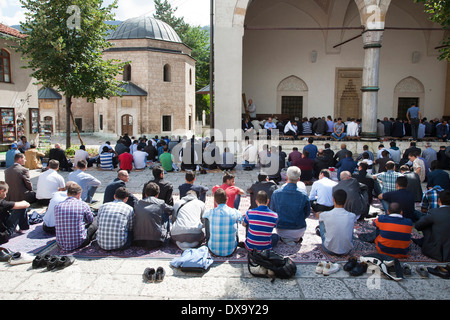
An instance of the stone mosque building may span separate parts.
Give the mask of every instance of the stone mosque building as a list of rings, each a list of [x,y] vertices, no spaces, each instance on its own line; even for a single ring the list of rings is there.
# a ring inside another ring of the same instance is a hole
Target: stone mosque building
[[[73,119],[81,132],[99,132],[107,135],[118,136],[127,133],[131,136],[138,137],[144,135],[185,135],[194,131],[195,117],[195,67],[196,61],[191,56],[191,49],[182,43],[181,39],[169,25],[150,16],[141,16],[127,20],[122,23],[109,35],[108,39],[114,46],[106,50],[103,55],[104,59],[116,59],[122,61],[130,61],[118,79],[127,82],[123,87],[126,92],[119,96],[108,99],[98,100],[94,103],[89,103],[82,99],[74,99],[72,106]],[[57,91],[42,88],[39,92],[40,116],[46,129],[54,133],[65,133],[65,99]]]
[[[370,139],[376,136],[376,119],[391,118],[405,118],[407,108],[413,103],[417,103],[424,117],[432,119],[450,115],[450,69],[446,61],[438,61],[440,42],[447,36],[440,26],[429,21],[423,5],[410,0],[221,0],[215,2],[215,129],[223,132],[231,128],[240,128],[243,112],[243,95],[254,102],[257,108],[257,117],[263,119],[271,115],[294,117],[320,117],[329,115],[335,118],[353,117],[362,119],[363,136]]]

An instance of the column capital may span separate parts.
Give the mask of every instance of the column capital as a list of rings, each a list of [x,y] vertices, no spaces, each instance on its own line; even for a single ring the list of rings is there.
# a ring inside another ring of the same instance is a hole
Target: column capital
[[[381,48],[383,39],[384,29],[368,29],[364,31],[363,31],[362,35],[364,47],[365,49],[372,48]]]

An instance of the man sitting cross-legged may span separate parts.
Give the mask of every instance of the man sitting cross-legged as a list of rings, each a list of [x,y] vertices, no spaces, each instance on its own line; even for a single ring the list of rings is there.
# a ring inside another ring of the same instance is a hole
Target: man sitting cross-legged
[[[78,184],[74,183],[69,186],[67,192],[67,199],[55,206],[55,218],[56,242],[62,250],[69,251],[77,249],[89,245],[94,238],[97,230],[96,220],[89,206],[81,200],[82,189]]]
[[[133,208],[127,203],[129,192],[125,187],[120,187],[115,190],[114,201],[103,204],[98,210],[97,223],[98,227],[97,236],[97,242],[103,250],[122,250],[128,248],[132,243],[134,215]]]
[[[334,255],[347,255],[353,248],[353,235],[354,225],[356,221],[356,214],[349,212],[344,208],[347,198],[347,192],[341,189],[337,189],[333,194],[334,209],[329,211],[320,213],[319,219],[320,233],[324,250],[328,253]]]
[[[247,236],[245,241],[245,245],[248,250],[254,250],[252,249],[260,250],[271,249],[279,242],[279,236],[275,233],[272,232],[276,226],[278,219],[278,214],[268,208],[269,201],[268,194],[264,191],[259,191],[256,195],[255,199],[257,206],[256,208],[248,210],[245,216],[242,225],[247,228]]]

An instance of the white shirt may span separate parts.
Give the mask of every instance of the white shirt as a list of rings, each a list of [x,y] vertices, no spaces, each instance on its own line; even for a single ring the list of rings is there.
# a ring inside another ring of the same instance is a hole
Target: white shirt
[[[142,169],[146,167],[146,158],[148,155],[148,153],[141,151],[138,150],[133,153],[133,158],[134,164],[136,169]]]
[[[358,124],[355,122],[350,122],[347,127],[347,135],[350,136],[358,136],[359,131]]]
[[[83,160],[87,160],[89,157],[89,153],[87,151],[80,149],[76,151],[74,157],[74,161],[75,167],[78,162],[78,161]]]
[[[300,191],[306,195],[308,195],[307,193],[307,189],[305,184],[301,181],[298,181],[296,185],[299,190]],[[286,183],[284,184],[280,187],[280,189],[285,187],[288,184]]]
[[[356,214],[347,211],[343,208],[335,208],[333,210],[321,213],[319,217],[319,223],[323,223],[325,230],[325,239],[323,245],[330,251],[337,254],[345,254],[354,248],[352,242],[354,226],[356,219]]]
[[[284,133],[286,133],[290,131],[297,132],[298,128],[297,126],[293,125],[292,124],[290,120],[286,125],[284,129]]]
[[[36,199],[51,199],[54,193],[60,189],[65,187],[65,182],[63,177],[56,171],[51,168],[40,175],[38,181],[37,186]]]
[[[62,191],[54,193],[53,197],[52,197],[47,210],[43,218],[44,224],[48,227],[55,227],[55,221],[54,210],[55,206],[63,201],[67,198],[67,191]]]
[[[309,197],[310,200],[317,200],[318,204],[330,207],[334,206],[332,192],[333,187],[338,183],[326,177],[323,178],[313,183]]]
[[[247,161],[252,164],[256,164],[258,159],[258,152],[257,148],[253,144],[249,144],[245,149],[243,153],[243,159]]]

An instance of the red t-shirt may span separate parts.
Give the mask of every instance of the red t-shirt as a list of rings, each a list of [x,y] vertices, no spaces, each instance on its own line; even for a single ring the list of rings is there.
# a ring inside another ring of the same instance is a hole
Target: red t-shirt
[[[213,187],[212,192],[214,194],[216,190],[220,188],[224,190],[225,190],[228,199],[226,205],[231,208],[234,208],[234,204],[236,196],[237,195],[238,195],[240,190],[238,187],[232,186],[225,184],[224,184],[220,186],[216,185],[217,186]],[[217,206],[215,203],[215,207]]]
[[[133,168],[133,157],[130,153],[124,152],[126,153],[122,153],[119,157],[120,167],[121,170],[132,170]]]

